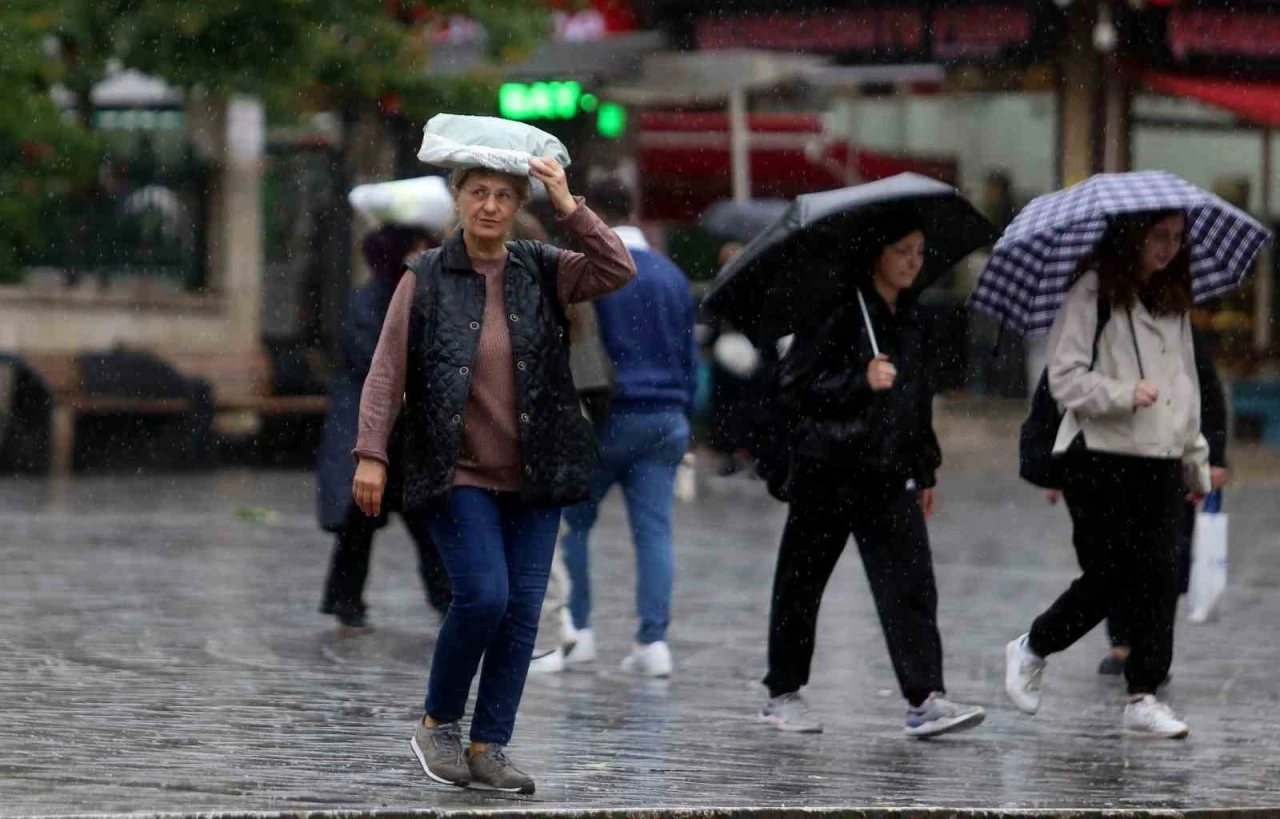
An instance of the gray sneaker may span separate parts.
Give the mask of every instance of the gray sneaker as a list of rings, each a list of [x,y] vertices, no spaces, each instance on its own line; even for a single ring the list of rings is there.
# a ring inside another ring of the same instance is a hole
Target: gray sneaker
[[[475,789],[490,790],[527,795],[535,793],[535,784],[532,778],[515,767],[506,755],[502,744],[490,743],[484,751],[474,752],[469,749],[466,753],[466,759],[470,769],[471,784]]]
[[[953,703],[940,693],[936,692],[918,707],[908,708],[905,731],[908,736],[926,738],[971,729],[981,724],[985,718],[985,711],[982,707]]]
[[[804,697],[796,691],[771,698],[759,712],[758,719],[784,732],[809,733],[820,733],[824,730],[822,723],[813,718]]]
[[[438,783],[466,788],[471,782],[471,773],[464,759],[461,724],[456,721],[430,728],[419,722],[410,743],[414,753],[427,776]]]

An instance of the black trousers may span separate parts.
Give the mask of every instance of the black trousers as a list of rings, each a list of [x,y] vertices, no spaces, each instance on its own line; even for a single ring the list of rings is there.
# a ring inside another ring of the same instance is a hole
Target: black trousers
[[[1120,615],[1132,650],[1124,668],[1130,694],[1155,693],[1166,677],[1172,660],[1174,616],[1178,591],[1177,544],[1185,509],[1183,481],[1180,461],[1115,455],[1085,451],[1070,454],[1063,486],[1074,528],[1073,537],[1083,574],[1033,623],[1030,633],[1030,648],[1043,657],[1069,648],[1114,611]]]
[[[1177,546],[1178,595],[1184,595],[1188,592],[1192,557],[1192,550],[1197,512],[1196,504],[1188,502],[1185,506]],[[1128,629],[1124,617],[1124,613],[1113,608],[1107,619],[1108,638],[1113,647],[1125,647],[1129,645]]]
[[[366,516],[353,502],[349,507],[345,526],[337,535],[325,588],[321,612],[333,614],[359,614],[365,611],[363,593],[368,574],[374,536],[378,527],[378,519]],[[429,604],[442,613],[447,610],[451,597],[450,583],[437,549],[428,531],[424,518],[417,515],[404,515],[403,519],[417,548],[419,572]]]
[[[902,484],[895,480],[835,498],[805,495],[792,502],[779,553],[773,591],[768,653],[769,671],[764,681],[772,697],[799,690],[809,679],[819,609],[823,592],[851,533],[856,538],[902,695],[914,706],[923,702],[931,693],[944,691],[942,646],[936,623],[937,594],[926,526],[918,493],[900,488]]]

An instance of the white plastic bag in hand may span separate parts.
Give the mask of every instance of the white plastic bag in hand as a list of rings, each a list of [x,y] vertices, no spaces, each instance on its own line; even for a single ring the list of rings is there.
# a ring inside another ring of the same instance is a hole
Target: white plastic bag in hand
[[[553,135],[525,123],[490,117],[438,114],[430,119],[424,129],[424,139],[417,157],[423,162],[449,168],[478,167],[519,176],[528,176],[529,160],[534,156],[553,158],[563,167],[569,167],[570,157],[563,143]]]
[[[1188,592],[1188,620],[1193,623],[1203,623],[1216,617],[1226,587],[1228,567],[1228,516],[1222,513],[1202,512],[1197,515],[1195,527],[1192,562]]]

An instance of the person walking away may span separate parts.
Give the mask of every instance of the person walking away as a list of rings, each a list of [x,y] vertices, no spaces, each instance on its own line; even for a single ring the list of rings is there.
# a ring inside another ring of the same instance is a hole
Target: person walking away
[[[1201,407],[1201,431],[1207,440],[1209,456],[1211,491],[1218,491],[1225,487],[1231,478],[1226,455],[1227,442],[1229,436],[1226,398],[1207,339],[1193,325],[1192,334],[1196,370],[1199,383]],[[1122,613],[1114,612],[1107,617],[1107,630],[1111,647],[1099,665],[1099,674],[1119,676],[1124,674],[1124,665],[1130,650],[1127,630]],[[1179,596],[1185,595],[1189,588],[1192,559],[1192,552],[1197,515],[1196,505],[1188,500],[1184,505],[1184,511],[1178,540],[1177,569]]]
[[[1177,549],[1186,499],[1198,502],[1209,489],[1208,445],[1201,431],[1200,395],[1189,316],[1192,302],[1189,253],[1184,243],[1185,213],[1174,211],[1116,216],[1094,251],[1083,260],[1050,334],[1049,388],[1065,412],[1053,450],[1065,458],[1063,485],[1083,574],[1006,649],[1006,691],[1019,709],[1033,715],[1040,707],[1042,674],[1048,657],[1071,646],[1112,612],[1123,621],[1131,649],[1124,668],[1129,695],[1123,722],[1128,732],[1182,739],[1190,730],[1156,695],[1170,668],[1177,592]]]
[[[350,454],[356,443],[361,389],[370,366],[386,312],[407,261],[435,244],[424,229],[394,225],[380,228],[366,236],[360,248],[373,278],[350,293],[343,325],[342,345],[330,394],[331,405],[317,459],[317,509],[321,528],[337,535],[319,611],[336,616],[343,628],[366,629],[369,623],[363,597],[375,533],[386,525],[390,510],[400,504],[394,495],[378,517],[367,517],[353,501],[350,490],[356,467]],[[451,594],[448,578],[422,515],[401,515],[417,550],[419,571],[429,605],[442,614],[447,610]]]
[[[577,304],[570,307],[566,312],[570,330],[570,366],[578,396],[584,413],[596,429],[600,429],[613,389],[613,368],[600,336],[598,322],[594,306],[590,304]],[[578,641],[568,608],[570,593],[570,580],[564,562],[561,541],[555,549],[549,581],[543,603],[530,673],[537,675],[557,674],[564,671],[566,654]],[[561,525],[561,539],[568,527]]]
[[[784,732],[822,732],[823,724],[811,716],[801,690],[808,682],[820,605],[825,587],[852,533],[858,544],[901,693],[908,703],[905,734],[924,738],[975,727],[985,719],[984,709],[952,702],[945,694],[942,645],[936,622],[937,596],[926,521],[934,513],[936,474],[942,456],[932,427],[931,392],[928,382],[928,347],[912,287],[923,265],[927,237],[907,213],[899,213],[859,238],[866,254],[852,265],[853,286],[819,328],[801,328],[779,366],[777,386],[780,413],[792,425],[781,448],[789,454],[781,478],[771,466],[770,485],[791,501],[774,577],[768,644],[767,700],[758,718]]]
[[[599,183],[590,198],[627,247],[638,271],[634,282],[596,303],[601,338],[614,368],[615,387],[600,429],[602,465],[592,482],[591,498],[565,511],[568,530],[562,543],[570,580],[570,609],[576,638],[565,660],[570,666],[590,663],[598,654],[590,619],[591,611],[588,542],[603,499],[613,485],[619,485],[627,510],[636,557],[636,610],[639,623],[632,652],[621,663],[626,673],[665,678],[674,668],[667,640],[674,573],[672,518],[676,473],[688,448],[698,353],[694,338],[694,301],[686,276],[674,263],[649,247],[641,231],[629,224],[633,211],[630,191],[618,182]]]
[[[543,183],[564,229],[578,238],[584,252],[578,254],[535,242],[507,240],[517,213],[530,197],[530,179],[474,168],[456,170],[452,182],[462,227],[437,249],[417,258],[396,289],[362,396],[353,497],[367,515],[379,515],[386,487],[387,442],[394,417],[404,408],[404,508],[425,513],[451,582],[454,595],[434,650],[423,718],[409,743],[428,777],[435,782],[529,794],[536,784],[506,756],[527,674],[563,506],[587,498],[598,457],[590,426],[579,410],[569,369],[564,308],[616,291],[634,277],[634,266],[622,243],[568,188],[563,169],[553,159],[533,158],[530,175]],[[463,749],[461,721],[477,671],[480,677],[467,749]]]

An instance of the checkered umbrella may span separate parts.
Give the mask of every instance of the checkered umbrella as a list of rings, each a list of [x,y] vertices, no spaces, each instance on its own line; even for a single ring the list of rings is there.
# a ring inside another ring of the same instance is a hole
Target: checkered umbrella
[[[1079,261],[1092,250],[1106,231],[1109,216],[1176,209],[1187,212],[1186,242],[1189,246],[1193,296],[1197,302],[1205,302],[1237,286],[1249,273],[1256,254],[1273,233],[1255,219],[1225,201],[1163,170],[1139,172],[1097,175],[1066,190],[1036,198],[1022,210],[997,243],[968,301],[972,306],[1002,320],[1010,330],[1031,335],[1048,332],[1076,272]]]

